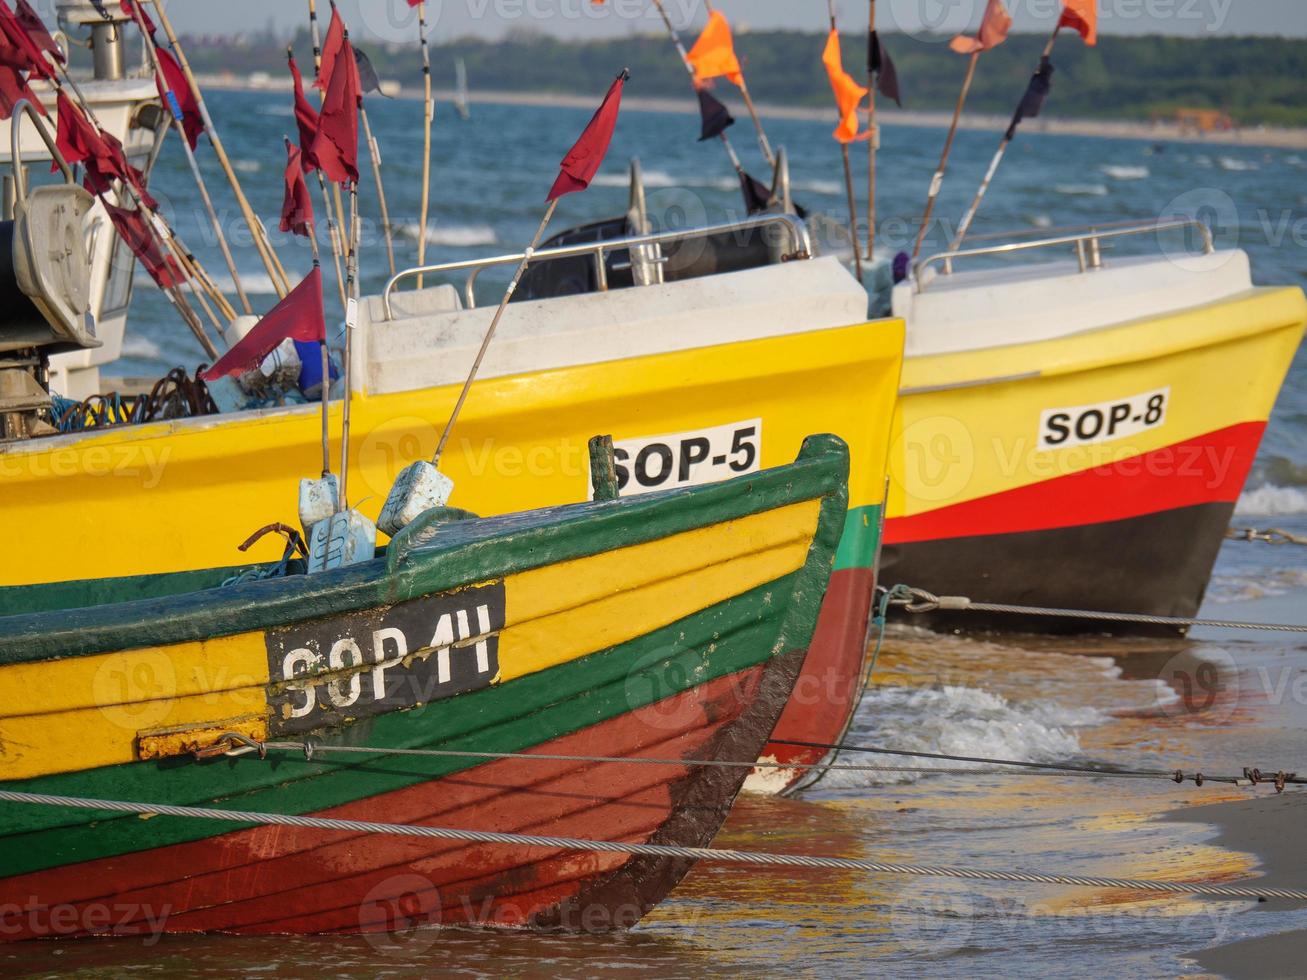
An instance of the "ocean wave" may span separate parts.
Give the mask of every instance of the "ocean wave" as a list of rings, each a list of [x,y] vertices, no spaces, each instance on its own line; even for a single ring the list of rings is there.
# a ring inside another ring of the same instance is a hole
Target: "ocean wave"
[[[240,173],[257,173],[262,170],[262,164],[260,161],[251,159],[236,159],[231,161],[233,169]]]
[[[243,271],[239,273],[241,285],[247,295],[276,295],[277,289],[269,275],[265,271],[251,272]],[[235,290],[232,278],[228,273],[222,273],[210,269],[210,274],[216,287],[222,292],[228,294],[230,298],[235,296]]]
[[[886,685],[872,687],[862,701],[850,741],[906,750],[1036,762],[1062,761],[1079,755],[1081,746],[1075,729],[1101,725],[1109,719],[1109,714],[1093,707],[1072,707],[1049,701],[1016,703],[989,691],[965,686],[907,687]],[[924,773],[879,773],[831,772],[821,785],[832,788],[917,781]],[[957,767],[957,762],[904,757],[903,764],[931,769]],[[885,764],[894,764],[892,757],[880,760]]]
[[[1079,183],[1077,184],[1060,184],[1054,185],[1054,191],[1059,194],[1071,196],[1106,196],[1109,192],[1107,185],[1099,183],[1097,184]]]
[[[792,183],[792,190],[803,191],[831,196],[836,196],[844,193],[844,187],[839,181],[833,180],[812,179],[812,180],[797,181]]]
[[[1233,172],[1241,172],[1256,171],[1260,169],[1260,165],[1255,162],[1228,156],[1222,156],[1217,159],[1218,166],[1223,170]]]
[[[1150,169],[1146,166],[1112,165],[1104,165],[1099,168],[1100,172],[1114,180],[1123,181],[1129,181],[1147,179],[1151,174]]]
[[[1293,515],[1307,513],[1307,492],[1299,488],[1267,484],[1245,491],[1239,497],[1235,511],[1236,515],[1276,516]]]
[[[124,337],[121,352],[122,356],[146,360],[154,360],[161,356],[162,350],[158,344],[149,338],[129,331]]]
[[[491,226],[483,224],[469,225],[460,225],[436,223],[427,225],[426,234],[426,244],[458,247],[496,244],[498,240],[495,230]],[[407,223],[399,226],[398,230],[400,235],[414,242],[418,241],[418,225],[414,223]]]
[[[1053,220],[1050,215],[1041,213],[1033,216],[1029,218],[1029,222],[1032,227],[1042,229],[1047,229],[1053,227]]]

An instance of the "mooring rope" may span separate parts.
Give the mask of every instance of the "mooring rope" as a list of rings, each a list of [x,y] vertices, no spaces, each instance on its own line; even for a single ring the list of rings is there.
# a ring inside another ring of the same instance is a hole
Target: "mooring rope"
[[[898,864],[859,859],[671,845],[620,842],[366,821],[76,797],[0,790],[0,800],[16,803],[151,815],[158,815],[361,833],[419,837],[575,851],[612,853],[769,866],[852,870],[876,873],[1024,883],[1047,884],[1254,899],[1276,898],[1307,901],[1307,890],[1234,886],[1205,882],[1064,875],[946,866]]]
[[[1228,629],[1307,633],[1307,625],[1261,623],[1257,622],[1164,616],[1119,612],[1041,607],[998,603],[978,602],[964,596],[940,596],[923,589],[902,585],[896,585],[888,590],[891,604],[915,614],[937,611],[965,611],[1076,619],[1180,627],[1196,626]]]
[[[256,753],[263,759],[269,751],[294,752],[312,760],[323,754],[355,754],[493,760],[557,761],[594,764],[629,764],[781,770],[814,770],[887,773],[914,773],[944,775],[975,775],[1145,779],[1164,779],[1175,784],[1191,780],[1199,787],[1209,782],[1245,786],[1272,782],[1281,792],[1285,784],[1307,784],[1293,772],[1264,773],[1258,769],[1245,769],[1240,776],[1208,775],[1196,771],[1189,775],[1180,769],[1104,768],[977,757],[875,747],[844,743],[828,743],[773,739],[776,744],[833,751],[863,752],[934,759],[944,761],[974,763],[987,768],[833,763],[812,763],[588,755],[425,748],[421,749],[328,744],[311,741],[259,741],[237,733],[227,733],[199,754],[203,759],[217,754],[236,756]],[[1015,767],[1003,770],[995,766]]]

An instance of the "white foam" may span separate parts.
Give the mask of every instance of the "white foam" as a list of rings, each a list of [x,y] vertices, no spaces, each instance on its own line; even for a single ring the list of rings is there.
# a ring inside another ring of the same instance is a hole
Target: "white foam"
[[[1258,163],[1227,156],[1218,157],[1217,163],[1222,170],[1234,172],[1238,172],[1255,171],[1261,169]]]
[[[262,164],[259,160],[245,159],[237,159],[232,161],[232,166],[235,171],[242,173],[256,173],[262,170]]]
[[[1047,214],[1039,214],[1030,218],[1030,223],[1033,227],[1041,229],[1047,229],[1053,227],[1053,220],[1051,216]]]
[[[1099,167],[1101,173],[1115,180],[1122,181],[1130,181],[1146,179],[1152,174],[1147,166],[1109,165]]]
[[[426,234],[426,244],[458,247],[496,244],[498,240],[494,229],[487,224],[463,225],[436,223],[427,225]],[[399,226],[399,233],[413,242],[418,240],[418,227],[416,223],[408,223]]]
[[[162,354],[162,350],[157,343],[147,337],[130,332],[123,338],[122,351],[122,356],[144,359],[157,359]]]
[[[835,196],[843,194],[844,190],[843,184],[835,180],[812,179],[814,180],[797,181],[793,183],[793,190],[806,191],[813,193]]]
[[[877,686],[870,689],[861,704],[850,741],[898,749],[1033,762],[1061,761],[1079,755],[1080,743],[1074,729],[1102,724],[1110,716],[1094,707],[1070,707],[1051,701],[1011,702],[997,694],[977,688],[945,685],[936,687]],[[832,772],[823,784],[832,788],[916,781],[923,773]],[[957,767],[958,763],[941,760],[883,756],[871,764],[917,766],[931,769]],[[872,762],[845,757],[844,762]]]
[[[1239,515],[1280,516],[1307,513],[1307,492],[1297,487],[1283,487],[1267,484],[1250,490],[1246,490],[1241,494],[1237,503],[1235,513]]]
[[[242,287],[247,295],[276,295],[277,289],[269,275],[264,271],[253,272],[241,271],[239,274]],[[234,296],[235,292],[234,284],[230,275],[210,269],[210,275],[218,289],[224,293]]]
[[[1110,192],[1106,184],[1085,184],[1059,184],[1054,186],[1054,192],[1070,196],[1105,196]]]

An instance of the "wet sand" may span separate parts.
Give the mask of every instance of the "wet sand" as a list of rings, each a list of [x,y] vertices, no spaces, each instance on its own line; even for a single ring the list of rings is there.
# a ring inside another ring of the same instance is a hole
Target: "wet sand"
[[[1167,814],[1169,820],[1211,824],[1219,829],[1213,843],[1235,850],[1256,854],[1260,861],[1264,875],[1256,880],[1270,887],[1301,888],[1307,879],[1307,847],[1303,847],[1307,813],[1307,791],[1290,789],[1282,795],[1259,796],[1254,799],[1187,808]],[[1297,930],[1272,936],[1245,939],[1189,954],[1205,972],[1236,979],[1307,977],[1307,930]],[[1304,903],[1276,900],[1260,904],[1251,914],[1269,910],[1286,910],[1304,907]]]

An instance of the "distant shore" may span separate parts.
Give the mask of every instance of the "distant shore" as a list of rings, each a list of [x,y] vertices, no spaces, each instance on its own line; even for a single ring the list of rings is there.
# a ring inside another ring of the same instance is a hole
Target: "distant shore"
[[[1025,121],[1022,128],[1027,132],[1210,145],[1307,150],[1307,128],[1251,127],[1221,132],[1193,133],[1173,123],[1045,117]],[[544,92],[478,91],[470,93],[468,102],[476,104],[594,108],[594,96]],[[882,113],[879,120],[884,127],[907,126],[926,128],[946,128],[951,118],[949,113],[894,110]],[[216,90],[289,92],[289,83],[279,79],[253,83],[231,75],[199,76],[201,86]],[[630,111],[647,111],[695,114],[699,109],[692,99],[633,97],[623,98],[623,108]],[[765,117],[781,119],[833,119],[833,112],[809,106],[758,104],[758,111]],[[1010,119],[991,115],[969,114],[962,117],[961,129],[1001,133]],[[420,89],[388,89],[397,98],[421,99]],[[438,104],[448,105],[455,98],[453,90],[438,90],[433,94]],[[745,116],[743,104],[729,106],[737,116]]]

